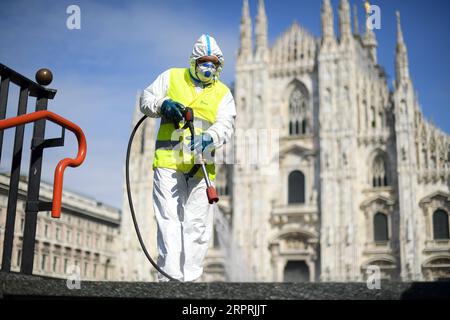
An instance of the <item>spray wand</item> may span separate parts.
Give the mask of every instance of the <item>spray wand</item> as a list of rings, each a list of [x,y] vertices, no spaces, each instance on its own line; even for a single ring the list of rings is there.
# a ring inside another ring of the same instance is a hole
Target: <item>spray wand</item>
[[[204,161],[203,155],[200,155],[200,164],[195,164],[192,168],[186,175],[186,180],[193,177],[197,172],[201,168],[207,187],[206,191],[208,199],[209,204],[217,203],[219,200],[216,190],[212,184],[209,178],[206,168],[205,159]],[[183,129],[189,128],[189,129],[191,135],[192,143],[195,137],[194,118],[194,114],[193,109],[189,107],[184,107],[183,114],[185,122]],[[177,127],[177,123],[175,126]]]

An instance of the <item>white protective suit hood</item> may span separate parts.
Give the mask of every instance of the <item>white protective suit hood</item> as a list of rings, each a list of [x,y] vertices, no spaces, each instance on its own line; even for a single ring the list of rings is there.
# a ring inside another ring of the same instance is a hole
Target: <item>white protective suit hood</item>
[[[223,68],[224,64],[224,59],[223,54],[215,39],[207,34],[203,34],[195,43],[190,58],[190,73],[196,80],[200,81],[199,77],[197,76],[196,61],[198,59],[205,56],[214,55],[219,59],[220,65],[217,70],[216,74],[212,80],[212,82],[218,80],[220,74]]]

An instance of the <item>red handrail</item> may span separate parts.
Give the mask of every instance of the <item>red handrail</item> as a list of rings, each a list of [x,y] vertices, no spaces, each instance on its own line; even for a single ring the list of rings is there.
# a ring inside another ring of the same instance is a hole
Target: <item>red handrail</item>
[[[66,158],[60,161],[55,169],[53,193],[52,212],[52,218],[60,218],[61,210],[62,191],[64,170],[65,170],[67,166],[73,167],[77,167],[82,164],[86,156],[87,145],[85,135],[80,127],[68,120],[52,112],[45,110],[41,111],[37,111],[32,113],[14,117],[3,120],[0,120],[0,130],[6,129],[28,123],[43,119],[49,120],[71,131],[76,135],[78,142],[78,153],[76,159]]]

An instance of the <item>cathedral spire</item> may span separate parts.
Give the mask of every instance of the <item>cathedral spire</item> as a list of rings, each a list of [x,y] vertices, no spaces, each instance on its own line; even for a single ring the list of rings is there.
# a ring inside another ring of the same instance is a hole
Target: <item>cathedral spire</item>
[[[353,6],[353,10],[354,26],[354,33],[355,35],[359,35],[359,28],[358,13],[357,6],[355,3]]]
[[[347,42],[351,39],[352,35],[351,28],[350,7],[348,0],[341,0],[339,6],[339,23],[340,37],[341,43],[343,43]]]
[[[403,32],[401,26],[401,21],[400,12],[398,11],[396,12],[397,28],[397,45],[400,45],[398,44],[405,46]]]
[[[334,24],[334,20],[332,6],[331,8],[330,0],[324,0],[323,3],[321,11],[322,33],[322,45],[325,46],[329,46],[334,43],[335,43]]]
[[[252,53],[252,31],[251,20],[250,16],[248,0],[243,0],[242,15],[240,27],[240,41],[239,58],[247,58],[251,57]]]
[[[409,64],[407,50],[404,40],[403,34],[401,26],[400,14],[397,10],[396,14],[397,20],[397,34],[396,57],[396,76],[397,84],[406,81],[410,80],[409,68]]]
[[[267,23],[267,18],[265,10],[264,0],[259,0],[258,7],[258,11],[256,19],[255,33],[256,37],[256,55],[259,57],[263,57],[267,53],[268,47]]]
[[[366,17],[366,29],[363,41],[365,46],[369,49],[369,52],[372,59],[376,64],[377,62],[377,48],[378,44],[375,33],[374,32],[372,28],[369,24],[370,20],[369,22],[370,6],[369,1],[365,1]]]

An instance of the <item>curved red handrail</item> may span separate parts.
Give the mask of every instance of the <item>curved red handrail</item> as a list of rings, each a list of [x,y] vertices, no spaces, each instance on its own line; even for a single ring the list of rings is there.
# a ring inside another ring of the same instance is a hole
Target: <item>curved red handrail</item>
[[[87,145],[85,135],[80,127],[68,120],[50,111],[45,110],[41,111],[37,111],[32,113],[14,117],[3,120],[0,120],[0,130],[6,129],[28,123],[43,119],[49,120],[71,131],[76,135],[78,142],[78,153],[76,159],[66,158],[60,161],[55,169],[53,194],[52,211],[52,218],[60,218],[61,210],[62,191],[64,170],[69,166],[72,167],[77,167],[82,164],[86,157]]]

